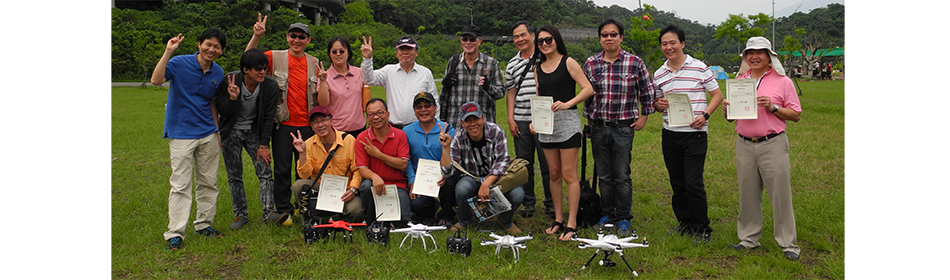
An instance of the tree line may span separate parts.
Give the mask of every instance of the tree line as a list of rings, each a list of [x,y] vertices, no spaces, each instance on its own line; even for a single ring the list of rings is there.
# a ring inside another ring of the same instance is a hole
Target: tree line
[[[505,2],[478,0],[437,0],[421,1],[395,0],[347,1],[346,10],[338,16],[339,22],[331,25],[317,26],[299,13],[277,4],[277,0],[240,1],[166,1],[155,10],[112,9],[112,80],[147,80],[168,39],[181,32],[186,38],[175,55],[197,51],[196,37],[205,29],[213,27],[223,30],[229,38],[223,55],[215,61],[227,70],[238,68],[238,60],[252,34],[251,27],[257,18],[257,13],[268,15],[268,30],[258,45],[261,50],[286,49],[285,33],[291,23],[302,22],[311,25],[312,40],[306,51],[322,60],[327,60],[326,45],[330,38],[342,35],[350,39],[353,50],[359,50],[361,36],[374,37],[374,63],[376,67],[397,62],[394,49],[389,47],[398,37],[408,34],[414,36],[420,46],[417,62],[431,69],[438,79],[444,72],[446,62],[452,54],[462,53],[455,35],[466,25],[473,23],[481,28],[484,35],[510,36],[510,25],[520,20],[529,20],[536,26],[550,24],[560,28],[595,28],[605,18],[615,18],[627,24],[622,48],[644,58],[650,69],[655,69],[664,62],[657,40],[659,29],[674,23],[687,33],[686,53],[703,60],[709,65],[738,66],[738,51],[750,34],[771,36],[771,22],[775,20],[776,50],[783,49],[786,41],[791,42],[786,50],[811,47],[827,48],[844,45],[844,5],[833,4],[804,13],[798,12],[787,17],[773,19],[765,14],[749,15],[732,15],[717,26],[679,18],[676,14],[645,5],[632,11],[620,6],[601,7],[588,0],[530,0]],[[590,37],[577,44],[567,43],[569,55],[580,62],[602,50],[597,37]],[[503,64],[518,52],[511,44],[496,45],[486,40],[479,50],[496,58]],[[357,66],[363,58],[357,52],[351,63]],[[272,11],[262,11],[266,3],[271,4]]]

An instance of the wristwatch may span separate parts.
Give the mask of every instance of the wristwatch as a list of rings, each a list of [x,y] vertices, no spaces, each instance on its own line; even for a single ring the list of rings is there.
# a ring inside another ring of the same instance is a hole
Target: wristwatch
[[[778,105],[774,104],[773,105],[773,111],[772,109],[771,113],[774,113],[778,111],[780,107]]]
[[[710,115],[708,113],[704,112],[703,113],[703,117],[708,121],[710,117]]]
[[[353,192],[354,196],[359,196],[359,192],[358,188],[351,188],[349,189]]]

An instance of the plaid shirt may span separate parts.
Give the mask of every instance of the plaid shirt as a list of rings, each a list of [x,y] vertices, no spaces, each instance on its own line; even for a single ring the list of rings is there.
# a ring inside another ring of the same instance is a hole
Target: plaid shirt
[[[455,127],[460,127],[460,122],[459,117],[460,113],[459,108],[464,104],[471,101],[477,102],[482,108],[484,117],[486,122],[495,122],[495,100],[500,99],[505,97],[505,89],[503,84],[502,75],[498,62],[494,58],[479,52],[479,56],[470,69],[464,60],[464,54],[460,55],[456,73],[458,77],[458,84],[455,85],[448,97],[443,96],[439,98],[447,98],[445,107],[440,104],[441,118],[446,122]],[[478,85],[479,76],[483,76],[487,72],[485,83],[490,85],[487,92],[482,87]],[[445,75],[449,74],[451,66],[451,58],[447,64]]]
[[[465,129],[458,129],[453,138],[450,147],[450,158],[459,163],[460,166],[470,173],[477,176],[484,177],[491,175],[498,175],[499,177],[503,175],[511,161],[509,156],[506,135],[503,129],[495,123],[485,121],[483,129],[484,131],[484,137],[487,142],[486,147],[492,150],[491,169],[488,174],[479,174],[477,166],[472,150],[472,144]],[[444,176],[448,177],[459,171],[455,170],[454,166],[442,167]],[[482,178],[475,178],[480,180]]]
[[[588,58],[583,67],[584,74],[589,79],[594,90],[594,94],[584,102],[583,116],[589,120],[617,121],[638,118],[640,114],[647,115],[655,112],[653,105],[658,95],[656,88],[644,62],[634,54],[621,50],[616,61],[609,63],[604,60],[602,52]]]

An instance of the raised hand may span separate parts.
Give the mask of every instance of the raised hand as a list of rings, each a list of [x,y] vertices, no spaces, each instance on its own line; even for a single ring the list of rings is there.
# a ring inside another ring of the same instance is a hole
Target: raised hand
[[[301,153],[305,152],[306,148],[306,146],[302,137],[299,130],[298,130],[296,136],[292,131],[290,134],[292,137],[292,144],[296,150],[300,153]]]
[[[228,91],[230,100],[236,100],[238,97],[240,93],[240,89],[235,84],[235,76],[237,75],[229,75],[228,77],[228,81],[229,85],[227,89]]]
[[[267,16],[264,16],[262,21],[261,15],[262,14],[258,13],[258,21],[254,24],[253,29],[253,35],[256,36],[261,36],[265,33],[266,29],[266,26]]]
[[[316,76],[318,77],[321,82],[325,82],[327,79],[327,71],[322,62],[323,61],[319,61],[316,63],[314,63],[317,68]]]
[[[450,146],[451,142],[451,136],[449,136],[445,131],[445,129],[440,122],[438,124],[440,131],[439,138],[440,144],[443,148],[447,148]]]
[[[378,148],[371,144],[371,141],[369,137],[365,138],[366,141],[360,140],[360,142],[363,146],[367,154],[368,155],[379,159],[382,154]]]
[[[166,50],[173,51],[177,49],[184,38],[180,32],[178,35],[168,40],[166,47]]]
[[[372,46],[372,37],[371,37],[367,40],[366,36],[362,36],[362,40],[363,42],[360,48],[362,53],[363,58],[372,58],[372,51],[373,53]]]

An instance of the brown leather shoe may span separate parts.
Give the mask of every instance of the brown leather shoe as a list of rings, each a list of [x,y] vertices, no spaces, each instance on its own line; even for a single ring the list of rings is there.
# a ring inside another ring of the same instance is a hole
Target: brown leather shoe
[[[514,224],[512,224],[512,226],[506,229],[506,232],[511,235],[515,235],[522,234],[522,231]]]
[[[463,230],[467,228],[466,227],[461,225],[460,223],[456,223],[455,225],[449,228],[450,232],[455,232],[459,230],[459,229]]]

